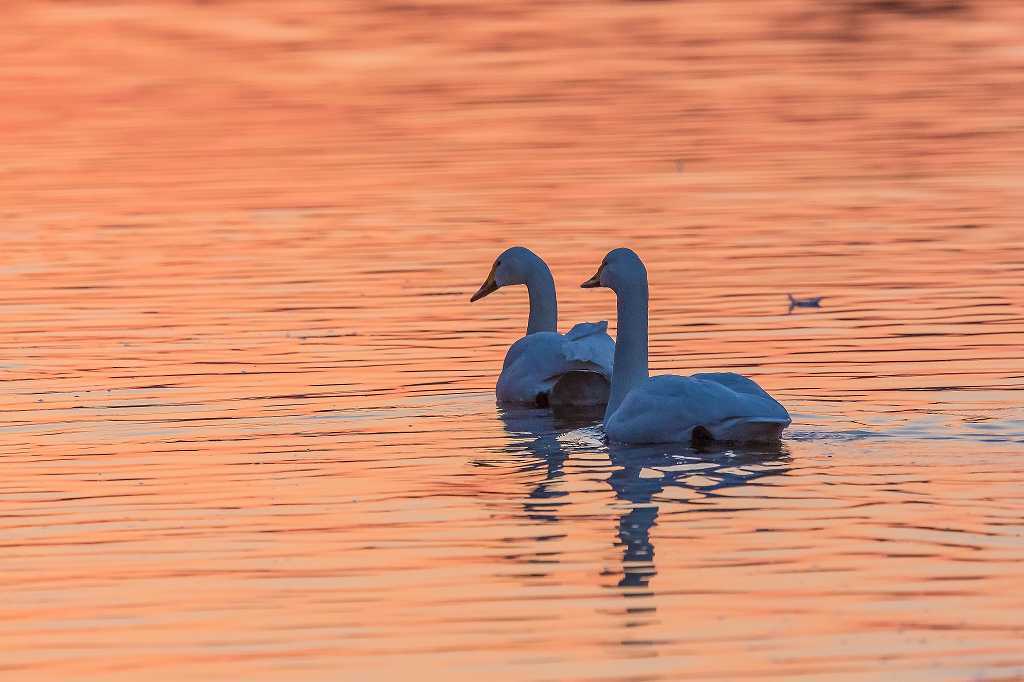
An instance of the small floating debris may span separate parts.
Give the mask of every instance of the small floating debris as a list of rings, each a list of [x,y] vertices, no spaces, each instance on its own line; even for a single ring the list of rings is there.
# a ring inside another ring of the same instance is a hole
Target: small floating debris
[[[794,297],[792,294],[787,294],[789,302],[789,308],[791,312],[795,308],[820,308],[824,296],[801,298]]]

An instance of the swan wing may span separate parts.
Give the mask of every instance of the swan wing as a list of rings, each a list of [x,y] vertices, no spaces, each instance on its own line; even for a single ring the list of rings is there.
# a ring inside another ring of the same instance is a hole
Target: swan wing
[[[600,334],[607,335],[608,321],[601,321],[599,322],[589,322],[579,323],[575,325],[565,334],[565,338],[571,341],[579,340],[588,336]]]
[[[515,363],[524,357],[528,358],[540,356],[546,352],[544,351],[552,345],[552,339],[548,338],[553,335],[549,332],[542,332],[525,336],[519,339],[510,346],[507,351],[503,363],[503,369]]]
[[[593,323],[581,323],[574,326],[564,337],[564,343],[561,350],[562,356],[567,364],[565,372],[571,369],[586,369],[598,372],[610,379],[613,364],[615,344],[607,333],[607,321]]]
[[[754,381],[747,377],[736,373],[726,372],[718,373],[698,373],[690,376],[689,379],[705,382],[713,382],[725,387],[738,394],[745,395],[751,395],[771,398],[772,397]]]
[[[613,440],[630,443],[678,442],[692,440],[694,429],[703,428],[715,440],[772,440],[790,423],[790,418],[784,407],[751,380],[740,375],[727,373],[683,377],[672,375],[657,376],[630,392],[617,410],[607,421],[606,430]]]
[[[515,402],[530,403],[535,402],[538,395],[548,393],[558,378],[567,372],[575,370],[597,371],[606,377],[610,377],[614,353],[614,342],[602,330],[607,328],[607,323],[577,325],[566,335],[550,332],[538,332],[519,339],[508,350],[496,388],[497,399],[501,402]]]

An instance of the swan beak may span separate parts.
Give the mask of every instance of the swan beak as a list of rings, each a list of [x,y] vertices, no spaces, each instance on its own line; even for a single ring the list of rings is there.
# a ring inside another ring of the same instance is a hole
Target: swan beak
[[[496,291],[499,287],[495,281],[495,267],[492,267],[484,283],[480,287],[474,295],[470,298],[470,302],[474,302]]]
[[[596,288],[601,286],[600,280],[603,268],[603,264],[598,270],[592,277],[581,284],[581,288]]]

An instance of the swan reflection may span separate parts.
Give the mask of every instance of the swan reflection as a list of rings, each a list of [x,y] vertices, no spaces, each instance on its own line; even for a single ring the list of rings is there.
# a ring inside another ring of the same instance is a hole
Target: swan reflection
[[[681,444],[651,445],[646,446],[605,444],[600,428],[600,413],[554,415],[546,410],[520,408],[499,408],[499,417],[511,439],[504,451],[524,458],[519,471],[545,471],[544,476],[527,491],[522,504],[525,514],[534,521],[559,522],[558,510],[567,503],[568,492],[564,488],[566,459],[573,454],[586,455],[606,453],[611,465],[606,481],[620,503],[616,546],[621,548],[621,566],[616,587],[631,596],[650,595],[649,582],[657,574],[651,531],[657,523],[660,504],[655,498],[670,488],[684,489],[685,494],[672,494],[674,504],[686,505],[688,498],[705,499],[720,491],[785,471],[790,457],[783,444],[774,444],[740,448],[719,445],[695,449]]]

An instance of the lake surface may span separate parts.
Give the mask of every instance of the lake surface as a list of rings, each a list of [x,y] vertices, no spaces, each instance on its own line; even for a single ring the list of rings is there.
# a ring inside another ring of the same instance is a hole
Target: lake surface
[[[914,3],[737,3],[522,3],[486,10],[473,4],[183,3],[23,2],[1,33],[11,60],[3,67],[14,87],[4,108],[4,223],[0,235],[0,639],[4,680],[306,680],[435,678],[449,680],[1007,680],[1024,678],[1024,216],[1022,201],[1024,10],[1018,3],[970,2],[961,9],[921,12]],[[630,245],[646,260],[651,280],[651,362],[654,372],[737,371],[753,377],[789,408],[795,422],[778,449],[609,448],[598,423],[494,406],[493,388],[505,350],[526,329],[526,290],[513,287],[468,304],[498,252],[513,243],[527,245],[550,262],[560,292],[560,326],[615,317],[612,292],[578,289],[611,247]],[[788,309],[786,294],[825,296],[821,309]]]

